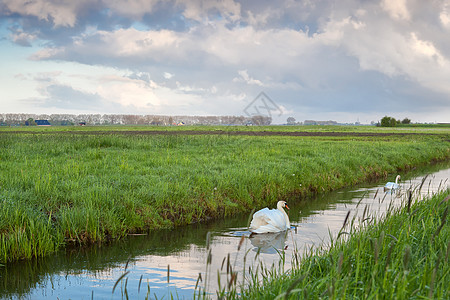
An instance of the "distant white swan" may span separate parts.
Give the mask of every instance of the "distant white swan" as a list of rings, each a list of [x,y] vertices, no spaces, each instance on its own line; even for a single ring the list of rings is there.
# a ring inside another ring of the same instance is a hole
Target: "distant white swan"
[[[400,179],[400,175],[397,175],[395,180],[395,184],[394,182],[389,182],[384,186],[384,190],[385,192],[390,191],[398,190],[399,189],[399,185],[398,182]]]
[[[273,233],[277,232],[284,231],[290,228],[290,222],[288,216],[283,208],[289,209],[285,201],[278,201],[277,205],[277,209],[272,209],[264,208],[254,213],[252,220],[250,224],[250,230],[252,233]]]

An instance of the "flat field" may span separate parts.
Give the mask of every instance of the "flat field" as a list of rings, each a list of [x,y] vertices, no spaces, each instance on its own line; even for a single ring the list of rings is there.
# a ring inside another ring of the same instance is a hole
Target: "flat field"
[[[372,127],[318,126],[221,127],[198,126],[194,127],[99,127],[0,128],[0,262],[45,255],[71,243],[105,242],[133,233],[188,224],[214,218],[220,218],[274,204],[279,198],[290,198],[300,202],[302,197],[380,178],[394,177],[395,172],[436,161],[450,159],[450,128],[402,128],[388,130]]]

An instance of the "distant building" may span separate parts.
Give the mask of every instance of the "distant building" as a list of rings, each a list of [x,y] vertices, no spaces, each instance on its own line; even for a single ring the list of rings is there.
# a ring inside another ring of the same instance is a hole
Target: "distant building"
[[[35,120],[36,125],[39,126],[51,126],[50,122],[47,120]]]

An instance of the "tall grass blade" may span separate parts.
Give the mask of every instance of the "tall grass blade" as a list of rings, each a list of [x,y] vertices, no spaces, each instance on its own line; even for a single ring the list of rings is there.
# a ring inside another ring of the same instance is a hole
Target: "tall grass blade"
[[[139,280],[138,287],[138,295],[140,292],[141,284],[143,276],[144,275],[141,275]]]
[[[439,234],[446,222],[446,220],[448,212],[448,206],[447,206],[441,218],[441,223],[439,227],[437,229],[433,235],[432,240],[433,242],[435,238],[438,234]]]
[[[170,283],[170,266],[168,263],[167,270],[167,283]]]
[[[115,289],[119,282],[126,276],[130,273],[130,271],[126,271],[128,272],[123,273],[117,280],[114,285],[112,292],[113,295],[114,293]]]

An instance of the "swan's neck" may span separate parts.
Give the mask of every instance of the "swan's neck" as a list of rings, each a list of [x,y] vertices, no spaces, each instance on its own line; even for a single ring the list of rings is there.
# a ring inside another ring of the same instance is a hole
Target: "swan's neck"
[[[283,214],[284,215],[287,227],[290,227],[290,221],[288,216],[285,210],[279,205],[278,207],[277,205],[277,209],[281,211]]]
[[[395,182],[397,185],[398,183],[398,179],[399,181],[400,176],[397,176]]]

